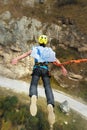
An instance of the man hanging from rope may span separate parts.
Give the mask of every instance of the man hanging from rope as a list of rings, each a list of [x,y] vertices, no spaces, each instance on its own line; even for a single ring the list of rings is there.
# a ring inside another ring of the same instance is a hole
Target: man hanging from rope
[[[38,82],[41,76],[43,83],[44,87],[47,100],[48,117],[48,120],[51,127],[55,122],[54,105],[55,105],[54,102],[54,97],[51,87],[50,82],[50,78],[48,64],[51,62],[55,62],[59,64],[60,64],[60,61],[55,57],[55,53],[50,47],[46,47],[46,45],[48,42],[48,37],[45,35],[41,35],[38,40],[39,44],[38,46],[33,47],[33,49],[28,52],[27,52],[20,56],[12,60],[12,64],[17,64],[18,61],[30,55],[31,56],[35,59],[35,63],[33,68],[31,84],[30,85],[29,91],[29,95],[31,99],[30,110],[31,115],[34,116],[37,114],[37,101],[38,95],[37,88]],[[63,65],[59,66],[61,67],[63,75],[65,76],[67,75],[67,71]]]

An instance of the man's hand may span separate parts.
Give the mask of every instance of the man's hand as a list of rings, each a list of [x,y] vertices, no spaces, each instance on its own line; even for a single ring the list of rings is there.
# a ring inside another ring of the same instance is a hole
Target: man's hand
[[[62,73],[65,77],[67,74],[67,70],[65,68],[57,58],[55,62],[52,63],[54,64],[61,67]]]
[[[18,60],[16,58],[12,60],[11,63],[13,65],[17,64],[18,62]]]
[[[67,71],[64,67],[60,68],[62,69],[62,73],[65,77],[67,75]]]

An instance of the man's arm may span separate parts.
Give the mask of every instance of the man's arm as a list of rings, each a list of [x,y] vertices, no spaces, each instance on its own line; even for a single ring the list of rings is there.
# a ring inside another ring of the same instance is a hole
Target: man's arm
[[[13,64],[17,64],[19,60],[20,60],[30,55],[32,51],[31,49],[30,51],[29,51],[25,53],[20,56],[19,56],[16,58],[12,59],[11,63]]]
[[[60,68],[61,67],[63,75],[66,76],[67,75],[67,71],[63,65],[60,65],[61,63],[57,58],[55,62],[52,63],[56,65],[56,63],[59,64]]]

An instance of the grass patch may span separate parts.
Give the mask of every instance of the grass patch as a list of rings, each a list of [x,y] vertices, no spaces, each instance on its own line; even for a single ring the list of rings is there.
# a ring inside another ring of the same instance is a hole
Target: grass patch
[[[57,124],[60,124],[62,130],[68,130],[66,129],[71,130],[77,130],[82,129],[86,130],[86,128],[87,126],[83,128],[82,128],[84,123],[86,123],[86,121],[82,121],[85,119],[82,119],[80,115],[79,115],[74,111],[71,110],[69,114],[70,115],[66,115],[60,111],[59,106],[60,105],[56,105],[56,110],[57,120]],[[67,125],[66,123],[67,121]]]
[[[30,100],[29,99],[26,95],[15,93],[11,91],[0,88],[1,93],[0,96],[0,128],[6,130],[13,129],[11,130],[16,130],[20,128],[20,130],[48,130],[49,128],[49,126],[47,118],[47,108],[46,99],[39,97],[38,100],[37,104],[38,110],[36,117],[32,117],[29,112],[29,104]],[[59,103],[56,102],[55,105],[55,109],[56,121],[54,125],[54,129],[53,130],[86,130],[87,128],[87,121],[84,119],[78,114],[74,111],[71,110],[69,114],[70,115],[67,115],[62,112],[61,111],[59,107]],[[12,103],[10,102],[13,101],[12,104],[14,101],[14,94],[17,100],[18,98],[18,102],[15,102],[15,105],[10,105],[8,109],[5,107],[5,103],[6,104]],[[26,101],[28,100],[29,102],[27,103],[28,102],[23,102],[24,100]],[[9,93],[9,97],[8,99],[8,95]]]

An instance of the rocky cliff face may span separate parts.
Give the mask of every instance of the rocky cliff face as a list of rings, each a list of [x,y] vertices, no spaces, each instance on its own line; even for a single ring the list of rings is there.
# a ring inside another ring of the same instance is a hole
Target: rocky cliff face
[[[43,23],[39,20],[36,18],[29,17],[25,16],[14,18],[9,10],[8,11],[2,12],[0,15],[0,75],[1,75],[13,78],[20,78],[26,76],[32,72],[33,59],[30,57],[28,57],[19,62],[18,65],[14,66],[10,63],[13,58],[18,56],[31,49],[33,45],[37,45],[37,39],[40,34],[44,34],[48,35],[49,39],[49,43],[48,46],[51,46],[49,45],[54,44],[56,46],[56,50],[57,56],[61,61],[61,62],[77,58],[86,58],[87,56],[87,36],[80,32],[76,26],[76,25],[69,21],[67,23],[67,19],[65,17],[64,22],[62,19],[58,19],[58,24],[50,23],[47,22]],[[61,86],[66,87],[73,86],[73,87],[77,85],[78,86],[79,81],[83,80],[87,81],[87,68],[85,62],[82,66],[82,64],[76,65],[75,64],[67,67],[69,74],[69,76],[65,78],[66,77],[63,77],[59,69],[57,68],[53,68],[52,70],[52,74],[60,84]],[[4,1],[5,3],[3,4],[6,4],[6,1]],[[26,2],[22,3],[25,4],[26,4]],[[69,53],[66,52],[69,51]],[[74,54],[75,52],[76,54],[76,55]],[[7,3],[9,2],[8,0]]]

